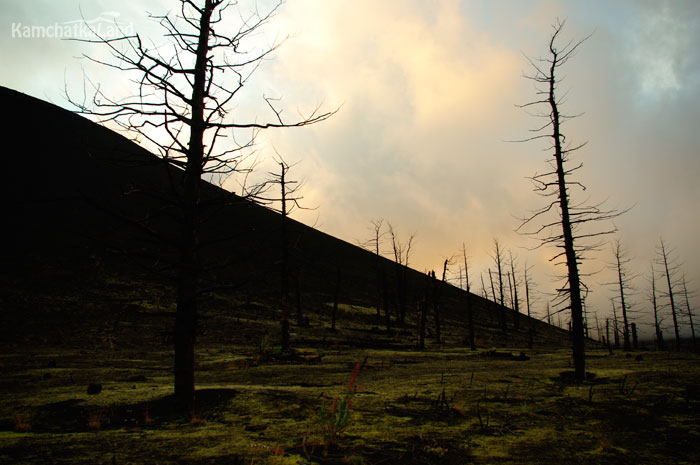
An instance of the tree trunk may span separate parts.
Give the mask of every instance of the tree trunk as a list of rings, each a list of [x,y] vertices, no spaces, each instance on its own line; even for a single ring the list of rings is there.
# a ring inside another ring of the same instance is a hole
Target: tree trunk
[[[663,343],[658,315],[658,309],[655,288],[655,275],[654,270],[652,265],[651,274],[651,291],[652,303],[654,315],[654,320],[656,339],[657,350],[663,350]]]
[[[694,327],[693,317],[691,307],[690,309],[689,297],[687,289],[685,277],[684,276],[683,281],[684,294],[686,303],[686,307],[688,314],[690,324],[693,350],[697,349],[696,341],[696,337]]]
[[[675,348],[676,351],[680,351],[680,337],[675,304],[673,291],[672,282],[669,271],[667,253],[662,239],[661,244],[662,256],[664,264],[665,272],[667,280],[668,289],[673,321],[676,341]]]
[[[552,136],[555,150],[556,171],[557,177],[562,229],[567,269],[571,314],[573,359],[576,378],[580,380],[585,380],[585,349],[584,338],[583,309],[581,297],[580,281],[569,210],[569,202],[565,175],[560,128],[560,116],[555,97],[556,82],[555,77],[555,70],[558,63],[556,49],[550,47],[553,57],[550,69],[549,94],[553,132]]]
[[[203,138],[205,128],[203,116],[206,78],[206,69],[212,5],[211,0],[206,0],[199,23],[199,33],[191,102],[191,113],[190,136],[187,153],[187,164],[184,176],[184,186],[182,198],[183,206],[183,218],[181,238],[180,263],[178,282],[176,317],[174,337],[174,388],[176,398],[190,416],[194,415],[195,386],[194,375],[194,353],[197,313],[197,299],[199,267],[197,254],[198,210],[200,199],[200,186],[203,167],[202,163],[204,155]]]
[[[467,313],[468,335],[468,342],[471,350],[476,350],[474,330],[473,317],[473,310],[471,305],[470,292],[470,284],[468,268],[468,262],[467,257],[466,248],[463,243],[464,264],[465,270],[466,296],[466,309]],[[482,276],[482,287],[483,285],[483,274]]]
[[[623,320],[623,350],[628,351],[631,349],[630,340],[629,324],[627,316],[624,288],[624,284],[622,272],[622,267],[620,254],[621,254],[619,242],[615,251],[617,266],[619,287]]]

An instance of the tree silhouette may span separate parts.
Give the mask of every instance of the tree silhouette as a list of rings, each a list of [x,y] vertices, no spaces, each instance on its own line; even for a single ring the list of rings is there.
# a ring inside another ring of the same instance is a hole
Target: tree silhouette
[[[510,274],[512,278],[512,286],[513,290],[512,295],[512,300],[513,304],[511,308],[513,309],[514,313],[514,329],[517,330],[519,329],[520,321],[520,301],[518,295],[518,281],[516,275],[516,258],[514,258],[512,252],[509,252],[509,264],[511,269]]]
[[[617,276],[617,280],[607,284],[615,287],[618,293],[620,307],[622,315],[623,329],[623,350],[628,351],[632,349],[629,316],[630,310],[629,295],[633,290],[630,282],[636,277],[628,271],[628,265],[630,261],[625,252],[620,241],[616,240],[612,245],[612,250],[614,257],[614,262],[610,266],[615,272]]]
[[[391,241],[395,264],[395,271],[397,287],[398,313],[398,319],[399,325],[404,325],[405,319],[408,296],[408,278],[409,262],[415,237],[415,234],[411,234],[405,242],[401,241],[392,224],[388,222],[388,231]]]
[[[682,279],[683,291],[683,295],[685,299],[686,306],[686,310],[689,320],[691,331],[692,342],[693,346],[693,350],[697,349],[696,337],[693,319],[693,313],[690,304],[690,296],[689,292],[687,288],[685,275]]]
[[[292,251],[293,245],[288,224],[290,214],[296,209],[310,210],[299,203],[304,198],[299,193],[304,184],[289,178],[289,171],[292,167],[278,154],[279,172],[268,172],[269,178],[261,189],[275,185],[279,186],[279,197],[269,197],[266,192],[256,192],[253,196],[256,202],[269,205],[279,203],[279,207],[272,207],[272,209],[280,214],[281,223],[280,232],[280,284],[281,330],[281,349],[286,352],[290,350],[289,296],[289,287],[292,264]],[[303,323],[303,316],[300,302],[297,302],[297,322],[300,327]],[[300,300],[300,289],[297,288],[297,300]],[[299,286],[299,273],[297,269],[297,287]]]
[[[518,107],[527,109],[545,106],[546,110],[531,115],[546,122],[531,130],[535,135],[521,140],[521,142],[545,139],[552,141],[548,148],[553,151],[552,157],[546,161],[550,169],[543,173],[537,173],[531,177],[535,191],[547,199],[547,204],[522,220],[517,231],[538,237],[540,246],[553,245],[562,250],[549,260],[566,267],[565,283],[558,289],[559,297],[556,303],[564,309],[571,309],[572,340],[575,374],[578,379],[585,379],[585,361],[583,299],[583,287],[579,266],[585,252],[597,248],[601,244],[585,244],[585,239],[611,233],[616,229],[588,232],[581,230],[586,223],[611,219],[621,213],[601,210],[601,205],[576,204],[571,201],[570,187],[584,187],[570,176],[581,167],[581,163],[571,168],[568,164],[571,154],[585,145],[569,146],[561,127],[564,123],[574,117],[561,112],[561,96],[558,92],[560,81],[559,71],[575,54],[581,45],[588,37],[578,41],[571,41],[560,47],[557,41],[566,22],[557,20],[553,26],[553,32],[548,43],[548,54],[546,58],[528,59],[533,73],[524,76],[535,83],[537,99]],[[534,224],[538,220],[543,222],[538,226]]]
[[[466,309],[468,334],[466,339],[469,345],[471,350],[476,350],[472,305],[470,296],[471,286],[469,277],[468,256],[466,246],[463,242],[462,247],[462,253],[464,262],[465,282],[465,291],[466,289],[465,301]],[[484,282],[482,277],[482,286],[485,292]]]
[[[124,73],[136,86],[135,94],[123,99],[108,95],[97,85],[93,85],[92,98],[80,102],[69,98],[82,113],[95,116],[101,123],[114,122],[157,150],[167,164],[182,169],[182,181],[172,183],[178,202],[179,229],[176,240],[178,257],[176,287],[176,318],[174,336],[174,394],[189,414],[194,415],[194,355],[198,298],[202,292],[200,259],[198,255],[201,218],[201,180],[204,175],[221,179],[239,170],[242,157],[252,146],[259,131],[264,129],[306,126],[327,119],[334,112],[323,112],[317,107],[293,120],[285,121],[277,100],[263,96],[264,104],[270,112],[269,120],[246,122],[234,117],[232,110],[253,73],[280,46],[281,41],[260,49],[249,47],[282,4],[278,2],[263,14],[256,7],[252,13],[233,14],[233,4],[222,0],[181,0],[178,12],[152,17],[164,30],[165,44],[149,46],[139,34],[124,35],[114,38],[101,37],[94,29],[95,39],[83,41],[99,44],[112,54],[112,62],[88,57],[92,61]],[[227,20],[235,21],[238,15],[238,27]]]
[[[498,308],[497,313],[501,327],[502,332],[505,338],[507,338],[508,329],[507,324],[504,297],[504,287],[503,268],[505,265],[502,246],[497,238],[493,238],[492,258],[496,267],[498,279],[498,302],[500,305]],[[493,278],[489,268],[493,296],[496,303],[497,295],[494,286]]]
[[[650,271],[650,282],[649,299],[652,305],[654,317],[654,323],[656,343],[658,351],[664,349],[663,337],[661,327],[660,325],[662,321],[661,317],[659,315],[659,308],[656,291],[656,277],[654,268],[652,263]]]
[[[375,304],[376,308],[376,323],[379,327],[381,320],[382,290],[383,276],[385,272],[382,265],[381,245],[382,239],[386,232],[382,231],[384,220],[380,218],[370,220],[372,235],[371,239],[360,243],[359,245],[375,254],[376,258],[376,300]],[[388,307],[384,310],[388,312]]]
[[[675,300],[675,289],[673,288],[679,285],[677,278],[677,274],[679,266],[671,256],[671,251],[669,251],[664,243],[663,239],[660,239],[660,243],[657,250],[658,259],[657,260],[663,267],[665,277],[668,291],[665,295],[668,297],[673,321],[675,337],[675,350],[680,351],[680,336],[679,325]]]

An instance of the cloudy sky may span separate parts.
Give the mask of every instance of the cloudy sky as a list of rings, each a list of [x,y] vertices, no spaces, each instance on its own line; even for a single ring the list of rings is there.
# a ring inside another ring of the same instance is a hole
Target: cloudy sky
[[[260,135],[258,150],[269,161],[276,150],[295,163],[295,176],[305,180],[305,202],[316,211],[297,213],[297,218],[352,243],[370,238],[369,220],[381,218],[392,223],[402,239],[415,232],[415,251],[410,263],[419,270],[439,269],[444,258],[457,254],[464,241],[469,250],[473,280],[493,266],[491,256],[494,237],[516,256],[521,269],[527,262],[540,292],[532,310],[541,316],[554,284],[552,277],[562,272],[547,262],[554,249],[529,250],[535,243],[514,232],[523,216],[543,205],[526,178],[546,169],[545,161],[551,157],[541,142],[511,143],[526,136],[538,122],[517,106],[535,99],[533,84],[522,77],[529,69],[525,56],[543,57],[556,17],[568,20],[562,36],[567,42],[592,35],[562,71],[565,113],[582,115],[568,122],[565,131],[571,143],[589,142],[575,157],[584,164],[577,177],[588,189],[573,192],[574,202],[605,203],[609,208],[632,209],[614,221],[620,238],[639,277],[634,281],[633,318],[640,323],[649,322],[647,275],[660,237],[672,248],[693,292],[700,288],[700,130],[700,2],[688,1],[426,0],[289,0],[262,34],[254,39],[265,45],[276,38],[291,37],[256,74],[242,108],[261,103],[258,119],[270,118],[260,95],[283,97],[286,114],[308,110],[320,103],[327,109],[341,108],[329,121],[310,127]],[[114,19],[161,43],[157,26],[146,18],[146,12],[162,13],[174,7],[174,1],[33,1],[7,0],[0,3],[2,26],[0,84],[70,108],[63,95],[64,83],[75,93],[81,87],[84,73],[116,93],[127,91],[119,77],[76,57],[84,53],[102,53],[84,44],[53,38],[24,37],[25,26],[71,25],[82,18],[107,24]],[[614,278],[604,267],[613,260],[608,245],[585,264],[588,271],[603,270],[587,279],[591,291],[587,306],[602,319],[609,316],[613,290],[602,284]]]

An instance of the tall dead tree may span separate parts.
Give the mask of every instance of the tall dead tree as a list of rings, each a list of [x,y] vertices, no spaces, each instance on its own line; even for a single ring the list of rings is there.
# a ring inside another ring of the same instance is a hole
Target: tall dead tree
[[[635,276],[630,273],[627,266],[631,260],[627,257],[620,241],[617,240],[612,243],[612,252],[614,257],[614,261],[609,267],[616,273],[617,277],[616,281],[607,284],[615,287],[618,295],[623,322],[623,350],[628,351],[632,349],[629,316],[630,309],[629,298],[629,293],[634,290],[630,282]]]
[[[284,121],[277,100],[263,97],[264,105],[271,111],[269,120],[248,122],[233,117],[232,112],[252,74],[279,47],[280,43],[261,48],[254,45],[264,27],[278,10],[280,3],[274,4],[265,14],[255,7],[246,13],[241,6],[235,14],[233,3],[222,0],[181,0],[177,12],[153,17],[163,29],[166,43],[149,45],[139,34],[108,38],[93,30],[96,39],[84,41],[102,45],[112,55],[112,61],[88,58],[95,62],[121,72],[136,86],[133,97],[108,96],[101,86],[95,85],[92,97],[81,102],[69,98],[82,113],[93,115],[101,123],[114,122],[156,149],[169,166],[176,166],[182,170],[181,182],[172,184],[178,203],[179,232],[176,239],[178,257],[176,287],[176,311],[174,337],[174,388],[176,397],[190,415],[194,414],[194,355],[198,297],[202,292],[199,233],[201,221],[201,179],[204,174],[221,178],[237,171],[243,155],[250,149],[260,129],[304,126],[326,120],[333,112],[320,112],[318,107],[293,121]],[[238,27],[226,21],[229,15]]]
[[[381,250],[380,252],[382,237],[387,233],[382,231],[383,219],[370,220],[372,233],[372,238],[363,243],[360,243],[361,246],[374,253],[376,257],[375,268],[376,266],[376,294],[375,298],[376,314],[376,324],[379,325],[381,321],[382,287],[382,276],[384,272],[382,265]]]
[[[545,123],[539,125],[531,131],[536,134],[521,140],[522,142],[543,139],[549,140],[551,144],[547,148],[553,152],[547,163],[550,169],[543,173],[536,173],[531,179],[535,187],[535,191],[547,199],[547,204],[522,220],[518,230],[539,238],[539,246],[553,245],[562,250],[549,260],[566,267],[565,283],[560,287],[558,305],[571,310],[572,346],[575,374],[579,380],[585,379],[585,348],[582,285],[579,267],[583,252],[594,249],[596,244],[585,244],[581,240],[610,233],[615,230],[586,232],[581,229],[586,223],[611,219],[620,213],[601,210],[600,205],[589,205],[572,203],[570,187],[584,187],[570,176],[583,165],[569,167],[570,154],[586,145],[568,146],[561,126],[573,116],[562,113],[560,95],[557,90],[561,80],[559,71],[575,54],[581,45],[588,37],[578,41],[570,41],[561,46],[557,44],[565,22],[557,20],[553,26],[553,32],[549,41],[547,58],[528,59],[533,72],[525,77],[535,83],[537,99],[521,106],[521,108],[540,107],[547,108],[532,116],[545,119]],[[537,220],[542,220],[542,225],[532,227]]]
[[[518,281],[516,275],[516,260],[513,256],[511,251],[509,255],[510,260],[509,261],[511,271],[513,291],[513,305],[512,307],[514,311],[514,327],[517,331],[519,329],[520,321],[520,304],[518,294]]]
[[[391,223],[388,223],[388,232],[391,239],[392,246],[395,262],[395,271],[397,287],[398,321],[400,325],[404,325],[406,313],[406,309],[408,297],[408,285],[407,281],[408,277],[409,261],[414,239],[416,234],[411,234],[406,242],[402,242]]]
[[[658,350],[663,350],[664,348],[663,338],[660,323],[661,325],[661,319],[659,316],[659,311],[656,292],[656,282],[655,271],[652,263],[650,273],[650,284],[649,299],[652,305],[653,312],[654,318],[654,325],[656,340],[656,345]]]
[[[614,332],[614,344],[616,349],[620,348],[619,333],[620,335],[619,328],[619,324],[618,326],[619,321],[618,319],[617,312],[614,299],[611,299],[612,308],[613,312]]]
[[[485,284],[483,277],[483,272],[480,273],[480,278],[482,286],[482,293],[484,298],[487,299],[488,299],[488,294],[486,289]]]
[[[281,221],[279,246],[280,250],[280,297],[281,319],[281,349],[286,352],[290,350],[289,296],[290,275],[292,271],[292,265],[291,250],[293,246],[288,225],[289,221],[289,215],[296,209],[310,209],[299,204],[303,198],[299,193],[303,184],[294,180],[290,180],[288,176],[291,166],[278,154],[279,172],[268,172],[270,178],[259,188],[263,190],[268,186],[279,185],[279,197],[269,195],[265,192],[257,192],[254,197],[258,203],[269,205],[279,203],[279,207],[272,206],[272,209],[280,214]],[[302,326],[303,318],[300,300],[299,278],[297,269],[297,324]]]
[[[687,288],[685,275],[682,279],[683,290],[683,294],[685,299],[686,306],[686,310],[689,320],[691,331],[692,342],[693,346],[693,350],[697,349],[695,330],[694,329],[693,314],[692,310],[690,306],[690,300],[689,293]]]
[[[666,248],[663,239],[660,239],[660,244],[658,250],[658,261],[663,267],[668,291],[666,295],[669,300],[675,335],[675,350],[680,352],[680,335],[675,298],[674,287],[678,285],[676,275],[678,270],[678,266],[675,262],[675,260],[671,258],[670,253]]]
[[[498,274],[499,300],[500,305],[504,307],[504,289],[503,270],[502,270],[504,261],[502,248],[500,243],[498,239],[494,238],[493,243],[494,242],[492,259],[494,260]]]
[[[469,275],[468,259],[467,250],[465,245],[463,242],[462,249],[464,262],[465,282],[465,288],[466,290],[465,301],[467,320],[467,327],[468,331],[467,340],[471,350],[476,350],[473,317],[473,311],[471,303],[470,293],[471,291]],[[484,287],[483,276],[482,277],[482,287]]]
[[[523,270],[524,272],[524,276],[523,280],[525,288],[526,298],[526,306],[527,314],[528,318],[531,318],[531,305],[532,301],[531,296],[531,292],[535,290],[533,282],[531,278],[528,273],[533,267],[528,267],[526,262]]]
[[[443,266],[442,278],[440,282],[436,283],[435,274],[433,271],[433,281],[435,286],[433,299],[434,315],[436,331],[435,339],[437,344],[441,344],[441,331],[440,308],[441,300],[446,280],[446,275],[450,259],[445,259]]]
[[[498,239],[494,238],[493,242],[492,257],[498,273],[498,298],[494,288],[493,277],[491,276],[492,289],[494,296],[494,302],[498,302],[501,306],[498,306],[497,313],[503,334],[507,338],[508,330],[505,307],[505,301],[503,267],[505,266],[502,247]],[[490,276],[491,274],[490,268],[489,270]]]

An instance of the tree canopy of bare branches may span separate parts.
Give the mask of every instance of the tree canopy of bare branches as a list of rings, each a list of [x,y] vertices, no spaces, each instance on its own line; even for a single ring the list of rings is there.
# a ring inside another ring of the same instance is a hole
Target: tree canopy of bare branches
[[[174,338],[175,358],[174,368],[176,396],[192,416],[194,405],[194,351],[198,296],[201,292],[198,235],[200,220],[200,187],[203,174],[215,177],[227,176],[241,169],[241,162],[252,147],[260,129],[307,126],[329,118],[334,112],[322,111],[319,106],[293,118],[285,118],[278,99],[262,96],[261,105],[270,113],[267,119],[242,120],[234,111],[244,88],[258,67],[274,53],[282,42],[254,48],[255,38],[269,22],[282,4],[278,2],[265,12],[256,7],[247,13],[237,3],[223,0],[181,0],[176,12],[150,16],[162,26],[164,43],[156,45],[137,34],[126,34],[113,38],[102,37],[94,30],[95,39],[83,41],[98,44],[111,54],[111,59],[85,58],[123,74],[135,88],[134,94],[124,98],[108,95],[101,86],[88,80],[92,88],[81,101],[68,97],[82,113],[92,115],[101,123],[114,122],[153,149],[170,165],[180,168],[183,173],[181,181],[173,181],[173,189],[178,200],[179,215],[177,304]]]
[[[614,226],[595,230],[584,228],[588,223],[609,220],[621,214],[615,210],[605,210],[601,204],[590,205],[585,202],[575,203],[571,197],[571,188],[586,188],[571,176],[582,167],[581,163],[570,166],[571,155],[586,144],[570,145],[561,127],[576,116],[562,112],[562,94],[559,88],[561,81],[560,71],[575,55],[581,46],[590,36],[577,41],[571,41],[560,44],[565,21],[556,20],[548,45],[548,55],[544,58],[534,59],[528,58],[532,73],[524,75],[535,84],[536,99],[519,107],[526,109],[534,117],[544,121],[531,130],[532,135],[519,141],[549,140],[546,150],[553,155],[546,160],[548,169],[531,177],[535,191],[546,200],[545,205],[521,220],[518,232],[538,238],[538,247],[552,245],[559,251],[549,260],[555,264],[565,266],[567,271],[563,278],[565,283],[558,289],[559,295],[556,303],[561,309],[571,309],[574,367],[577,378],[585,379],[585,361],[583,301],[585,289],[581,279],[580,265],[584,253],[600,247],[599,237],[616,231]]]

